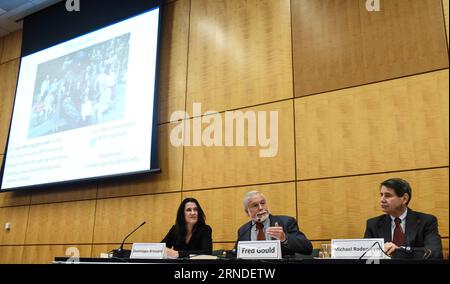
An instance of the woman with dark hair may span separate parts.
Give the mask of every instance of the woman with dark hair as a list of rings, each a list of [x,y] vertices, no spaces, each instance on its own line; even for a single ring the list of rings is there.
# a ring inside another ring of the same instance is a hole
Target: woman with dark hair
[[[161,242],[166,243],[166,250],[168,258],[181,258],[188,257],[192,254],[212,254],[212,231],[211,227],[205,224],[205,215],[197,200],[193,198],[187,198],[182,201],[177,212],[176,223],[170,230],[166,236]]]

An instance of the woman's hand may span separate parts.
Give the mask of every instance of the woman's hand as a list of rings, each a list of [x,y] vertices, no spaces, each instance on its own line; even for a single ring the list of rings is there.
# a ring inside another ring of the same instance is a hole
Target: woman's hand
[[[170,248],[166,248],[166,254],[167,258],[171,259],[175,259],[179,257],[179,255],[178,251],[174,250]]]

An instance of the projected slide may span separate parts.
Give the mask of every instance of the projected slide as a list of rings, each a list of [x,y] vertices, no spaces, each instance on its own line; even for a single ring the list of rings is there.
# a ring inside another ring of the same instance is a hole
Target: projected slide
[[[4,165],[1,188],[3,190],[58,182],[149,171],[150,166],[155,87],[155,79],[158,39],[159,8],[22,58],[10,132]]]
[[[39,64],[37,69],[28,137],[32,138],[72,129],[115,120],[123,118],[123,114],[126,96],[126,85],[129,44],[130,33],[126,34],[47,62]]]

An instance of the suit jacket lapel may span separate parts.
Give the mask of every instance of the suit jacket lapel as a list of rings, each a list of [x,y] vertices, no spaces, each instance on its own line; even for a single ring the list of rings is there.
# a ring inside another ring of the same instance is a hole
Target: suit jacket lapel
[[[417,232],[417,227],[421,220],[417,218],[417,216],[414,211],[408,208],[408,212],[406,218],[405,233],[405,237],[406,245],[409,246],[414,246],[414,242]]]
[[[277,218],[270,214],[269,213],[269,217],[270,225],[271,227],[275,226],[275,222],[278,222],[279,224],[280,226],[280,221],[279,223],[277,219]],[[271,240],[276,240],[276,239],[272,237],[272,238],[269,239]]]
[[[276,225],[275,224],[276,221],[274,216],[270,214],[269,217],[270,225],[271,227]]]
[[[390,216],[387,214],[385,214],[380,221],[378,225],[378,232],[381,237],[384,238],[385,242],[392,242],[391,222]]]
[[[246,233],[242,236],[242,240],[247,241],[251,241],[251,237],[252,225],[252,221],[250,221],[249,223],[248,221],[246,228],[245,226]]]

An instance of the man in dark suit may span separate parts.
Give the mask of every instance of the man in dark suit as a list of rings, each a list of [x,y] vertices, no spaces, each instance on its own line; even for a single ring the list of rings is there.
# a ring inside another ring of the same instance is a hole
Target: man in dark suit
[[[411,199],[412,191],[408,182],[398,178],[393,178],[382,182],[380,188],[380,203],[382,211],[386,213],[382,215],[368,220],[364,238],[384,238],[385,242],[384,249],[387,254],[396,257],[406,257],[410,256],[414,253],[415,257],[432,258],[442,258],[442,245],[440,236],[438,230],[437,218],[435,216],[414,211],[407,207]]]
[[[300,232],[296,221],[294,218],[287,216],[275,216],[270,214],[268,208],[267,201],[262,193],[256,191],[252,191],[247,193],[243,201],[244,210],[251,219],[251,220],[239,228],[238,233],[238,238],[236,242],[243,241],[270,240],[276,239],[281,241],[282,255],[293,255],[297,252],[298,253],[310,255],[312,252],[312,245],[311,243],[302,232]]]

